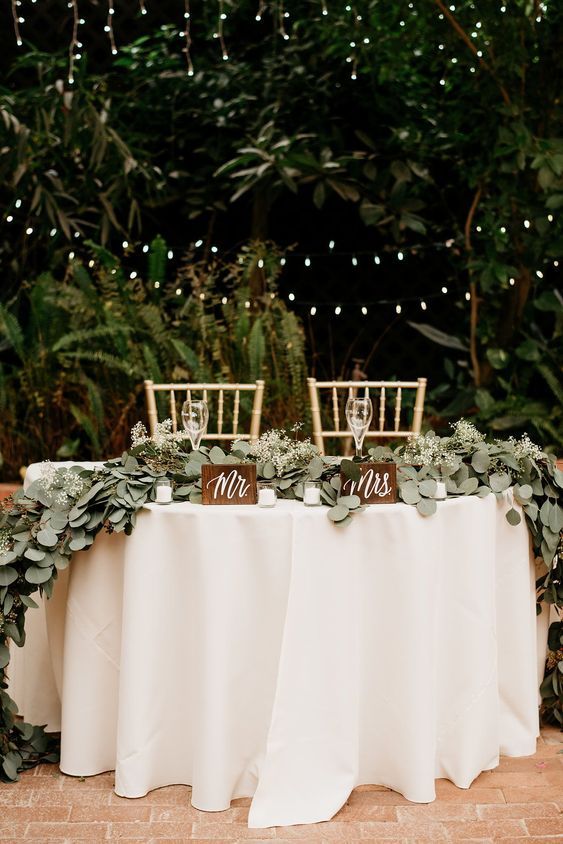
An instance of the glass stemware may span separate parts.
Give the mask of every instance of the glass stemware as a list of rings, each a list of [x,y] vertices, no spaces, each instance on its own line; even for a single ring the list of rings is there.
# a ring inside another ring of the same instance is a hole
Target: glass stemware
[[[363,441],[368,430],[373,416],[373,407],[371,399],[367,397],[362,398],[350,397],[346,404],[346,418],[356,444],[356,456],[361,458]]]
[[[206,430],[209,418],[209,412],[207,402],[203,400],[188,400],[183,403],[182,410],[182,420],[183,426],[189,437],[192,447],[194,451],[198,449],[200,445],[202,437]]]

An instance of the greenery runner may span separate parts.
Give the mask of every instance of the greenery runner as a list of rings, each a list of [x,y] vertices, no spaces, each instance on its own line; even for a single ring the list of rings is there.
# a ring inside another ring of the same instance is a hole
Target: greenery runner
[[[58,572],[68,566],[74,552],[89,548],[100,531],[132,533],[139,509],[156,498],[156,482],[166,476],[173,486],[173,500],[201,504],[201,464],[256,462],[258,477],[273,481],[280,498],[302,499],[305,479],[322,481],[321,498],[334,525],[345,526],[362,510],[358,496],[340,496],[340,470],[355,480],[359,474],[356,458],[338,463],[321,457],[309,440],[297,440],[297,425],[293,434],[274,429],[264,434],[256,443],[236,442],[228,455],[218,446],[189,452],[184,434],[172,434],[170,421],[161,424],[152,438],[141,423],[134,427],[132,449],[94,469],[60,468],[46,462],[43,476],[0,506],[0,779],[16,781],[19,772],[41,761],[57,761],[58,740],[17,717],[17,707],[7,693],[8,641],[21,648],[25,642],[25,615],[28,608],[38,607],[32,596],[36,592],[51,597]],[[470,423],[464,420],[455,424],[450,437],[439,437],[430,432],[394,450],[382,446],[370,449],[368,460],[397,463],[399,495],[404,503],[415,506],[422,516],[431,516],[436,510],[436,477],[445,477],[448,496],[512,496],[519,507],[511,506],[505,515],[510,524],[519,525],[523,511],[538,566],[538,613],[543,603],[563,609],[563,550],[561,545],[563,472],[556,467],[554,458],[546,454],[528,438],[489,441]],[[563,624],[560,620],[550,626],[546,675],[541,687],[543,716],[563,725]]]

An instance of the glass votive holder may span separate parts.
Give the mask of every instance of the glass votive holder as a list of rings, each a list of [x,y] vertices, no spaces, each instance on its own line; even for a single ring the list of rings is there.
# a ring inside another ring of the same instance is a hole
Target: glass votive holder
[[[321,493],[322,483],[319,481],[314,481],[310,480],[304,482],[303,499],[304,506],[317,506],[321,505]]]
[[[439,476],[435,478],[436,482],[436,489],[433,498],[438,501],[446,500],[447,496],[447,492],[445,480],[444,476]]]
[[[274,484],[270,482],[263,482],[261,481],[257,483],[257,503],[259,507],[266,508],[273,507],[276,505],[277,499],[276,490]]]
[[[168,478],[157,478],[155,491],[156,491],[155,499],[156,503],[163,504],[168,504],[172,502],[172,485]]]

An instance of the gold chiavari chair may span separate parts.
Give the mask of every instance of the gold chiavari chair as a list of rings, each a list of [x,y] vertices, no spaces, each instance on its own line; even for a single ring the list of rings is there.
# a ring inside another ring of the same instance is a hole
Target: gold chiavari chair
[[[420,432],[422,420],[427,379],[419,378],[415,381],[318,381],[314,378],[307,378],[311,412],[314,444],[318,447],[321,454],[325,454],[324,444],[327,439],[340,438],[350,442],[351,434],[346,422],[344,410],[348,397],[371,397],[374,408],[372,426],[366,435],[366,440],[372,438],[386,439],[405,438]],[[320,391],[330,391],[330,403],[332,411],[332,429],[323,429],[320,395]],[[416,391],[412,419],[410,426],[402,424],[401,413],[404,408],[403,400],[405,391]],[[389,394],[395,392],[395,403],[388,402]],[[344,400],[341,406],[341,396]]]
[[[265,381],[261,380],[248,384],[223,383],[219,384],[190,383],[156,384],[151,380],[145,380],[145,393],[150,432],[154,433],[158,419],[156,393],[169,393],[169,415],[172,421],[172,432],[178,431],[178,418],[181,413],[182,404],[185,400],[202,398],[209,403],[210,394],[217,397],[216,413],[212,415],[216,422],[216,431],[208,430],[203,437],[204,440],[243,440],[256,441],[260,434],[260,425]],[[254,393],[250,415],[249,433],[239,431],[239,424],[242,393]],[[233,396],[232,414],[226,414],[226,395]]]

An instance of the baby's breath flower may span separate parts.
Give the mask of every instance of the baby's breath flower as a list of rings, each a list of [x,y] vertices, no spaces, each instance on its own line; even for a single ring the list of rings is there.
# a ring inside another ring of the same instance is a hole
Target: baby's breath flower
[[[0,553],[6,553],[12,549],[12,536],[11,532],[8,528],[0,529]]]
[[[451,438],[452,444],[456,447],[471,448],[477,446],[485,440],[485,436],[479,431],[472,422],[462,418],[449,426],[454,430]]]
[[[512,447],[514,454],[519,461],[525,458],[531,459],[537,461],[545,458],[545,454],[541,448],[531,440],[528,434],[524,433],[518,441],[512,436],[508,438],[507,442]],[[506,445],[507,444],[497,440],[498,444]]]
[[[286,472],[296,468],[305,468],[318,453],[318,449],[312,444],[308,438],[302,441],[292,440],[285,431],[273,429],[263,434],[255,443],[250,446],[249,455],[260,463],[270,462],[275,466],[277,476],[281,476]]]

